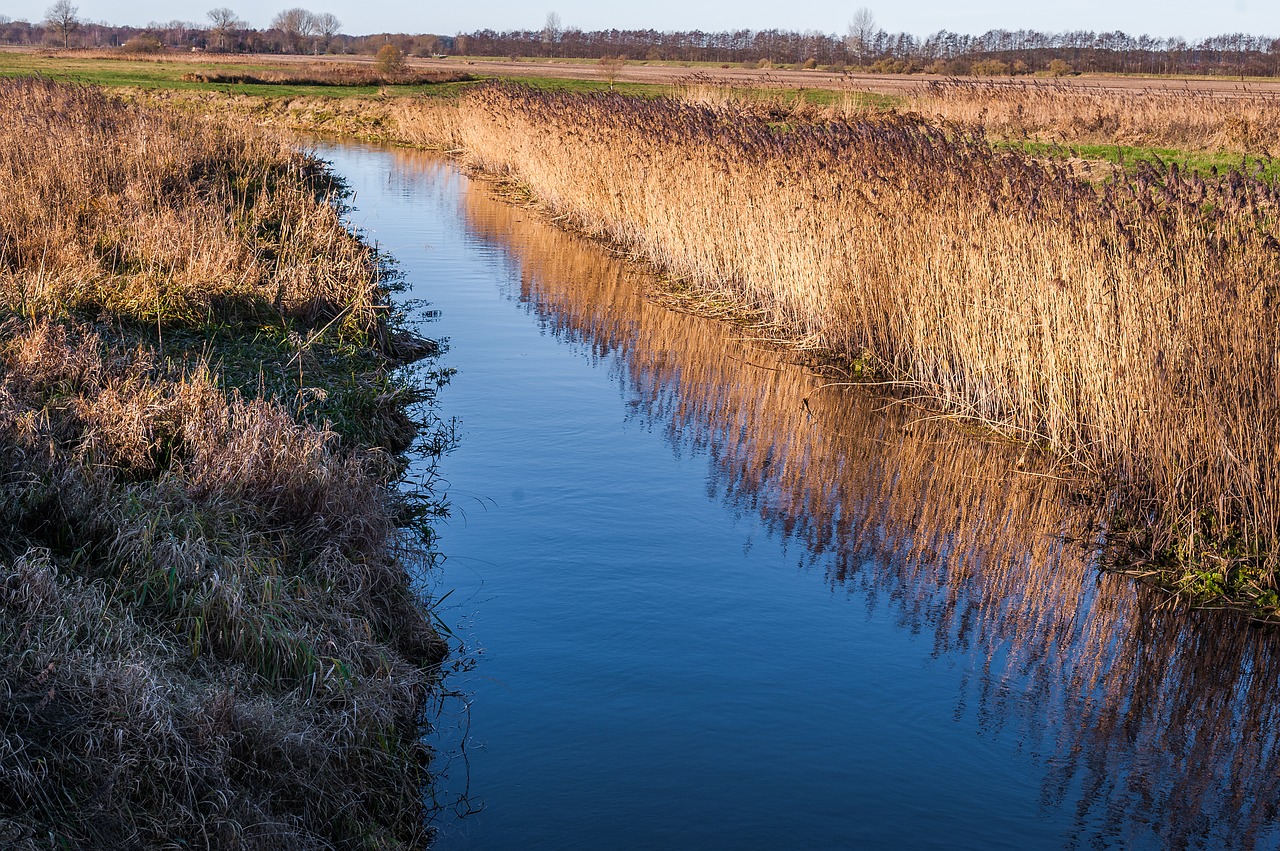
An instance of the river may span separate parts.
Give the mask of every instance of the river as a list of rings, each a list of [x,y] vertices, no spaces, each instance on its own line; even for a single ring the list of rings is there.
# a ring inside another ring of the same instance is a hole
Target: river
[[[459,371],[441,398],[444,412],[459,419],[460,444],[440,467],[454,511],[440,531],[446,561],[434,579],[442,618],[466,644],[469,669],[448,678],[459,693],[437,721],[438,799],[455,803],[438,814],[439,849],[1156,848],[1280,847],[1278,637],[1228,613],[1188,612],[1126,578],[1098,573],[1083,544],[1096,534],[1083,501],[1047,466],[867,388],[829,385],[734,326],[676,312],[645,296],[654,286],[643,271],[493,195],[435,155],[365,146],[325,144],[319,148],[356,192],[351,221],[398,261],[414,296],[440,312],[426,332],[450,340],[446,363]]]

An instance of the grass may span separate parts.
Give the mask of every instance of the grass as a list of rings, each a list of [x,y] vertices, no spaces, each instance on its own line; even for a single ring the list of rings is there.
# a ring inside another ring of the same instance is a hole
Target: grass
[[[107,59],[100,54],[0,51],[0,78],[37,75],[54,81],[114,88],[132,88],[186,92],[218,92],[261,97],[309,97],[362,98],[377,97],[384,92],[396,95],[435,93],[444,96],[455,94],[468,81],[447,79],[440,82],[389,85],[383,82],[344,85],[327,79],[333,72],[316,70],[317,63],[299,62],[271,62],[239,57],[209,57],[167,56],[163,58],[131,58],[124,56]],[[252,77],[263,82],[218,82],[219,78]],[[318,78],[315,84],[307,84],[308,76]],[[274,77],[282,77],[284,82],[266,82]],[[372,65],[357,66],[372,71]]]
[[[1274,182],[1280,175],[1280,162],[1270,157],[1224,152],[1189,151],[1170,148],[1142,147],[1121,145],[1085,144],[1068,147],[1052,143],[1024,141],[1022,142],[997,142],[997,148],[1017,150],[1034,157],[1062,160],[1080,159],[1119,166],[1131,172],[1144,166],[1162,168],[1173,165],[1186,172],[1209,177],[1234,171],[1256,177],[1267,182]]]
[[[1280,279],[1280,194],[1271,182],[1235,172],[1214,178],[1181,168],[1137,165],[1124,179],[1095,183],[1076,177],[1065,163],[994,146],[974,130],[887,112],[795,120],[779,133],[775,115],[736,101],[718,106],[491,86],[447,104],[421,103],[423,134],[435,133],[473,167],[519,182],[552,214],[576,229],[626,248],[711,299],[740,305],[801,346],[853,361],[869,351],[880,379],[948,415],[974,422],[1046,452],[1115,506],[1110,538],[1128,564],[1152,569],[1187,597],[1238,602],[1264,614],[1273,610],[1280,559],[1280,471],[1274,461],[1280,414],[1275,280]]]
[[[1177,164],[1180,168],[1207,175],[1235,170],[1273,180],[1277,170],[1273,161],[1280,152],[1280,123],[1277,96],[1263,93],[1237,94],[1228,97],[1188,90],[1105,91],[1066,84],[1031,84],[1021,81],[932,80],[919,83],[911,93],[897,96],[875,95],[854,90],[761,88],[729,85],[705,75],[693,75],[676,87],[672,96],[689,103],[767,111],[771,119],[785,123],[857,119],[885,112],[920,115],[932,123],[949,123],[977,129],[1000,148],[1014,148],[1038,158],[1081,160],[1092,167],[1118,164],[1131,171],[1144,164],[1154,165]]]
[[[0,81],[0,235],[0,799],[0,834],[6,847],[410,848],[426,844],[423,796],[430,756],[421,743],[422,708],[445,648],[410,577],[431,564],[429,517],[443,509],[433,494],[400,491],[404,451],[431,423],[428,404],[444,372],[405,373],[398,365],[435,349],[397,326],[391,316],[390,279],[381,258],[343,227],[339,184],[320,163],[277,139],[235,124],[113,100],[96,90],[28,79]]]
[[[565,79],[540,76],[514,76],[502,78],[517,84],[524,85],[530,88],[544,91],[577,94],[586,94],[606,92],[610,91],[609,83],[602,80]],[[671,87],[664,85],[620,82],[614,82],[613,91],[621,94],[639,97],[659,97],[667,94]]]
[[[1239,92],[1229,96],[1178,88],[1124,91],[1108,91],[1069,85],[1035,85],[1014,81],[979,81],[949,80],[924,83],[904,106],[930,118],[983,127],[987,134],[997,139],[1061,144],[1068,147],[1092,146],[1174,150],[1204,154],[1230,154],[1269,158],[1280,154],[1280,95],[1258,92]]]

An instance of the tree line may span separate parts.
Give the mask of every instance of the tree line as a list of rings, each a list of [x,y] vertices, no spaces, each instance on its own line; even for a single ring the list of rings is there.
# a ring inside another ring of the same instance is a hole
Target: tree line
[[[79,8],[69,0],[57,0],[39,21],[17,20],[0,14],[0,44],[8,45],[106,49],[121,48],[143,51],[172,50],[247,53],[317,54],[336,53],[376,53],[380,47],[391,42],[407,55],[430,55],[442,52],[441,38],[430,34],[395,34],[387,33],[353,36],[342,32],[342,22],[334,14],[295,7],[279,12],[264,30],[252,27],[230,8],[220,7],[209,10],[204,21],[174,20],[150,23],[144,27],[123,26],[89,20],[80,15]]]
[[[943,30],[921,38],[906,32],[891,33],[877,27],[861,9],[845,34],[777,30],[689,31],[560,29],[550,25],[540,30],[480,31],[441,40],[449,51],[464,55],[593,58],[625,55],[631,59],[814,66],[900,72],[924,71],[964,73],[987,68],[1009,73],[1041,71],[1064,67],[1081,72],[1242,74],[1261,76],[1280,76],[1280,39],[1232,33],[1194,41],[1176,37],[1132,36],[1123,32],[1076,31],[1048,33],[1031,30],[992,30],[977,36]]]
[[[1280,39],[1233,32],[1198,40],[1082,30],[1052,33],[1033,30],[992,30],[977,36],[942,30],[924,37],[880,29],[867,9],[858,9],[844,34],[742,29],[729,31],[585,30],[563,27],[554,12],[539,30],[484,30],[452,35],[389,33],[354,36],[342,32],[342,23],[333,15],[297,7],[280,12],[266,29],[253,29],[228,7],[210,9],[204,22],[155,22],[142,28],[84,21],[70,0],[57,0],[40,23],[0,18],[0,44],[107,48],[122,47],[268,53],[372,53],[390,43],[408,56],[447,54],[470,56],[654,60],[788,66],[903,72],[967,73],[1098,72],[1280,76]]]

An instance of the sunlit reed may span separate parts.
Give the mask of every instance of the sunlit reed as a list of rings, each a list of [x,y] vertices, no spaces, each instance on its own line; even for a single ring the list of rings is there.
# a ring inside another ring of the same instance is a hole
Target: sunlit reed
[[[714,498],[758,515],[772,533],[799,546],[788,553],[833,585],[889,610],[908,629],[930,635],[938,655],[976,659],[967,690],[956,696],[957,713],[974,713],[981,730],[1019,736],[1043,761],[1045,806],[1073,808],[1082,817],[1072,840],[1081,844],[1119,836],[1140,845],[1250,848],[1278,835],[1269,803],[1280,793],[1280,711],[1272,697],[1280,682],[1280,643],[1233,614],[1170,608],[1165,597],[1114,575],[1099,575],[1090,546],[1096,510],[1073,498],[1074,482],[1058,480],[1044,464],[909,405],[893,404],[866,388],[833,387],[737,329],[668,310],[652,300],[648,277],[584,240],[525,217],[521,222],[487,193],[473,189],[465,194],[465,213],[473,234],[506,252],[520,285],[512,294],[543,326],[603,362],[626,388],[628,409],[682,450],[706,457]]]
[[[881,377],[917,401],[1037,446],[1118,496],[1116,516],[1138,563],[1177,564],[1169,580],[1193,594],[1241,597],[1274,606],[1280,485],[1274,461],[1280,429],[1280,368],[1276,357],[1280,195],[1273,186],[1235,174],[1216,180],[1154,168],[1097,185],[1073,178],[1065,167],[998,150],[961,129],[899,117],[775,125],[752,110],[608,96],[576,96],[491,85],[450,104],[404,108],[402,127],[421,115],[420,134],[463,152],[472,166],[521,185],[562,223],[620,246],[661,268],[671,282],[738,305],[801,346],[874,361]]]

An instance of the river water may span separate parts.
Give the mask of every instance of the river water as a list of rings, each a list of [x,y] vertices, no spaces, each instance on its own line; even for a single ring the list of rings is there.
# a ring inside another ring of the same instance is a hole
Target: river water
[[[321,146],[356,193],[351,221],[398,260],[413,291],[441,314],[426,332],[450,340],[446,363],[458,370],[441,403],[459,422],[460,445],[441,465],[454,513],[440,531],[446,562],[435,579],[443,619],[465,643],[471,668],[448,679],[461,696],[446,702],[437,726],[440,849],[1115,848],[1280,847],[1277,637],[1228,614],[1186,612],[1124,578],[1098,574],[1081,543],[1094,534],[1082,504],[1052,470],[867,389],[828,385],[732,326],[675,312],[646,297],[653,284],[642,271],[510,204],[433,155],[360,146]]]

